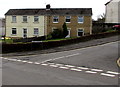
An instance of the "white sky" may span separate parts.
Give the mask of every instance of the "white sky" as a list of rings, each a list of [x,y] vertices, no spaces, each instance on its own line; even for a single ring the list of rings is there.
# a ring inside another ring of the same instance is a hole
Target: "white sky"
[[[92,8],[93,12],[93,19],[95,19],[100,15],[104,13],[105,13],[105,5],[103,5],[109,1],[111,0],[1,0],[0,3],[0,17],[4,17],[4,14],[10,9],[25,8],[45,8],[46,6],[46,4],[51,4],[51,8]]]

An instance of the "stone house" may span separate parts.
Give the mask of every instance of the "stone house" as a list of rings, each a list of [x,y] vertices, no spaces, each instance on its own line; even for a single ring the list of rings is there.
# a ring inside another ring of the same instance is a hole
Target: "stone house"
[[[36,9],[11,9],[5,14],[6,22],[6,37],[17,38],[33,37],[38,36],[45,36],[52,32],[53,30],[58,29],[62,29],[62,25],[66,22],[69,33],[70,34],[66,37],[77,37],[92,34],[92,9],[90,8],[51,8],[50,5],[46,5],[46,8]]]

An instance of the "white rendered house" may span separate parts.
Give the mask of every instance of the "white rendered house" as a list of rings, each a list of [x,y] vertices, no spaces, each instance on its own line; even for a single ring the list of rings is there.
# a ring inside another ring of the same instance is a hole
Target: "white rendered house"
[[[105,4],[106,8],[106,14],[105,23],[120,23],[120,0],[111,0]]]

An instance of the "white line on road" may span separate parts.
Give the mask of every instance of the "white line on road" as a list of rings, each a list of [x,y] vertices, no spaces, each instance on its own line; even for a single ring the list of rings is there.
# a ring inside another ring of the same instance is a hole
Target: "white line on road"
[[[79,55],[81,53],[77,53],[75,54],[64,56],[66,57],[70,57]]]
[[[26,63],[32,64],[34,62],[28,62]]]
[[[90,69],[93,71],[102,72],[104,70],[96,69]]]
[[[3,58],[7,60],[9,58]]]
[[[29,62],[27,61],[20,61],[24,63]]]
[[[63,66],[63,64],[54,64],[58,66]]]
[[[115,77],[115,75],[103,73],[100,74],[104,76]]]
[[[75,53],[75,54],[64,56],[59,57],[46,60],[41,62],[42,63],[49,62],[47,61],[52,61],[60,59],[66,58],[79,55],[81,53]]]
[[[23,60],[18,60],[16,61],[21,62]]]
[[[68,65],[64,65],[67,67],[74,67],[76,66]]]
[[[117,75],[120,74],[120,73],[111,71],[107,71],[107,73],[113,74]]]
[[[34,63],[34,64],[39,65],[41,63],[35,62]]]
[[[53,65],[49,65],[52,67],[57,67],[59,66]]]
[[[64,69],[70,69],[67,67],[61,67],[63,66],[59,67],[59,68]]]
[[[88,71],[84,71],[87,73],[93,73],[94,74],[98,72]]]
[[[82,70],[74,68],[72,68],[69,70],[76,71],[80,71],[78,72],[82,71]]]
[[[82,67],[77,67],[77,68],[85,70],[88,70],[90,68]]]
[[[42,64],[40,65],[46,66],[49,64]]]

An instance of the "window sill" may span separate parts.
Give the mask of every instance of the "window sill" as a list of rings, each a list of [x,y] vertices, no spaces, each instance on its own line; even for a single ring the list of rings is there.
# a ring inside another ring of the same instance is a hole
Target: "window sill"
[[[24,23],[29,23],[27,22],[21,22]]]
[[[40,22],[34,22],[32,23],[38,24]]]
[[[70,22],[65,22],[68,23],[72,23]]]
[[[60,23],[58,22],[52,22],[55,23]]]
[[[85,22],[78,22],[78,24],[83,24]]]
[[[37,34],[32,35],[38,37],[40,35]]]
[[[11,34],[12,36],[16,36],[18,34]]]
[[[18,23],[16,22],[10,22],[13,23]]]

